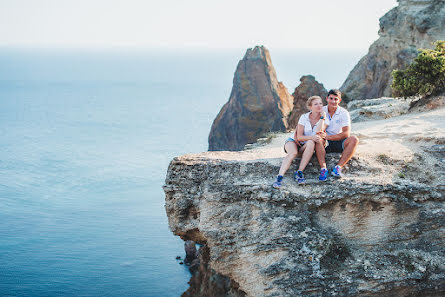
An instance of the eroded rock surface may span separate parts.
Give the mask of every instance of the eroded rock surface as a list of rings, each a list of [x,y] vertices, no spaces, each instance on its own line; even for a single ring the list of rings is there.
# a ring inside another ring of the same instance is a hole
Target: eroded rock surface
[[[170,164],[164,188],[166,195],[166,210],[171,230],[185,240],[193,240],[207,246],[208,258],[200,269],[216,277],[224,276],[223,284],[232,283],[222,294],[228,296],[345,296],[443,296],[445,292],[445,185],[443,177],[445,173],[445,108],[425,113],[411,114],[384,120],[353,124],[353,133],[359,136],[360,142],[356,155],[350,162],[343,179],[318,182],[318,168],[310,164],[306,171],[307,184],[299,187],[291,178],[293,166],[286,175],[282,189],[276,190],[271,187],[283,156],[282,147],[286,134],[279,135],[268,145],[243,152],[208,152],[175,158]],[[197,281],[191,285],[204,296],[209,283]],[[332,168],[339,157],[336,153],[327,157],[328,167]]]
[[[340,89],[346,96],[349,100],[386,97],[391,96],[391,90],[390,86],[392,82],[391,72],[395,69],[404,69],[417,55],[419,48],[434,48],[433,42],[445,39],[445,0],[399,0],[399,5],[388,12],[380,20],[379,39],[370,46],[368,54],[362,58],[350,73]]]
[[[422,111],[427,111],[445,107],[445,89],[441,94],[435,95],[430,95],[426,97],[424,97],[419,100],[411,102],[410,109],[408,110],[412,112],[415,111],[417,112]]]
[[[293,99],[293,108],[291,113],[288,119],[288,127],[291,129],[295,129],[298,123],[298,121],[301,115],[309,111],[307,107],[306,108],[306,103],[309,97],[315,95],[320,96],[324,100],[328,92],[323,85],[316,80],[314,76],[311,75],[301,76],[299,86],[296,87],[292,95]]]
[[[408,112],[413,101],[413,99],[394,98],[388,97],[381,97],[383,98],[360,100],[355,100],[348,103],[347,109],[350,113],[351,119],[352,122],[356,122],[380,119],[384,119],[404,114]]]
[[[253,143],[259,138],[272,131],[285,131],[287,127],[287,117],[292,109],[292,97],[282,83],[278,82],[275,70],[272,64],[269,52],[264,46],[258,46],[252,49],[248,49],[244,57],[239,63],[233,79],[233,86],[229,100],[222,108],[213,123],[209,136],[209,151],[214,151],[229,150],[233,151],[242,150],[246,144]]]

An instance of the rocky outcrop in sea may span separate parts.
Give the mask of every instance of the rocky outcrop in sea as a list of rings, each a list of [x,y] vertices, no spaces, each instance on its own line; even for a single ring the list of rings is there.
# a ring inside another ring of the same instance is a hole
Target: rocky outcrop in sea
[[[392,78],[391,74],[394,69],[404,69],[417,55],[419,48],[434,48],[433,42],[445,39],[445,0],[399,0],[399,5],[388,12],[380,20],[379,39],[370,46],[368,54],[364,56],[352,70],[340,89],[346,96],[347,100],[387,97],[392,95],[390,86],[392,82]]]
[[[300,83],[295,89],[292,95],[293,99],[293,108],[291,113],[288,119],[288,127],[291,129],[295,129],[298,123],[298,121],[301,115],[309,111],[305,104],[310,96],[317,95],[324,99],[328,92],[323,85],[316,80],[314,76],[310,75],[305,75],[300,78]]]
[[[273,131],[285,131],[287,128],[287,117],[292,109],[292,97],[282,83],[278,82],[275,70],[272,64],[269,52],[264,46],[258,46],[252,49],[248,49],[244,57],[239,63],[236,70],[233,81],[233,86],[229,100],[222,108],[213,123],[209,136],[209,151],[217,151],[226,150],[233,151],[242,150],[246,144],[253,143],[259,138]]]
[[[290,168],[279,191],[271,187],[284,155],[282,148],[286,133],[277,134],[270,144],[239,152],[208,152],[177,157],[170,163],[164,188],[166,196],[165,206],[171,231],[185,240],[192,240],[203,245],[199,251],[199,268],[194,270],[190,288],[183,296],[445,296],[445,290],[445,165],[445,108],[421,113],[410,113],[383,120],[354,123],[352,132],[361,139],[355,156],[346,166],[344,179],[329,178],[327,182],[319,182],[315,158],[306,170],[307,184],[299,187],[291,178],[298,161]],[[328,169],[339,159],[339,154],[327,154]]]

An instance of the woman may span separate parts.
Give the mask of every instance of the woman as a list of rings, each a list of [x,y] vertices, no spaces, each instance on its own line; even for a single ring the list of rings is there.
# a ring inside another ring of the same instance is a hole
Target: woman
[[[300,118],[296,129],[292,136],[286,140],[284,149],[287,154],[283,161],[278,175],[276,180],[273,184],[273,188],[280,188],[282,182],[283,176],[290,166],[292,162],[297,156],[302,158],[301,159],[298,170],[294,174],[294,179],[300,184],[304,184],[305,182],[303,171],[309,162],[315,150],[321,169],[319,179],[320,181],[324,181],[327,179],[328,171],[326,167],[325,155],[326,135],[325,131],[327,126],[329,125],[329,121],[326,117],[322,109],[323,105],[322,100],[319,96],[313,96],[308,99],[306,104],[310,112],[303,114]]]

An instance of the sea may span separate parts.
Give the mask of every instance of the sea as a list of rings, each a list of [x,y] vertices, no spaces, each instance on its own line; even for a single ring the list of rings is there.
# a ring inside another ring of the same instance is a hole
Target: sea
[[[169,163],[176,155],[206,151],[208,147],[207,138],[214,118],[229,97],[237,64],[245,53],[245,49],[216,50],[208,49],[172,49],[164,50],[142,49],[56,49],[0,48],[0,296],[179,296],[187,289],[190,272],[175,256],[184,257],[184,242],[170,231],[164,207],[164,193],[162,189]],[[338,88],[366,50],[329,50],[277,49],[269,48],[278,77],[292,93],[302,75],[311,74],[327,88]]]

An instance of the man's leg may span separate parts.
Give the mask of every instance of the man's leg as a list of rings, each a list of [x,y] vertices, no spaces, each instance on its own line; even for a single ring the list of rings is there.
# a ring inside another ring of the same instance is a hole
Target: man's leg
[[[338,166],[343,167],[352,157],[355,152],[357,146],[359,142],[359,141],[358,137],[354,136],[349,136],[344,142],[344,149],[340,159],[338,163]]]

